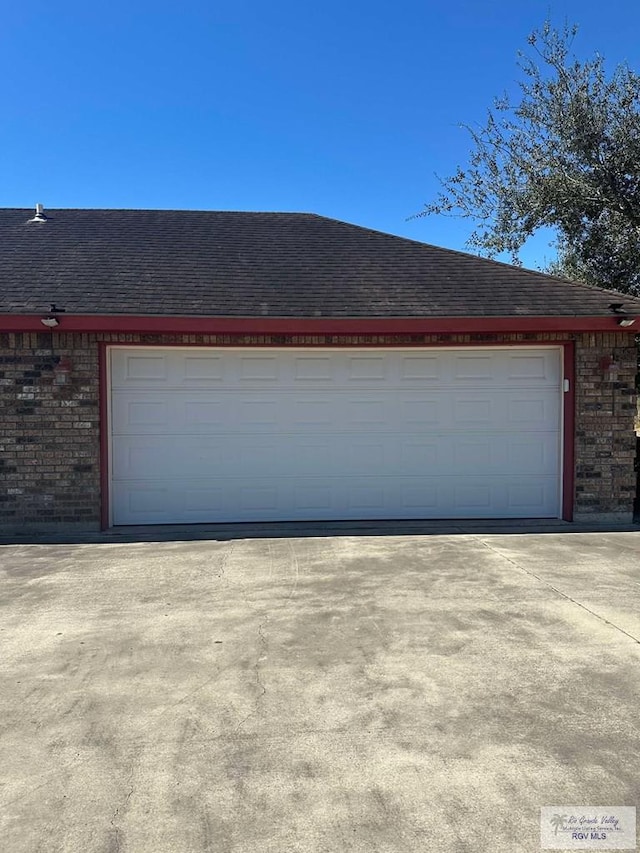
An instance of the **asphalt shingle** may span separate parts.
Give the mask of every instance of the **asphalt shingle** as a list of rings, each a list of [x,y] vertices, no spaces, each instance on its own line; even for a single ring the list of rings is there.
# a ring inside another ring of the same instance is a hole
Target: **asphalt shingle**
[[[629,312],[640,313],[639,299],[402,238],[312,214],[203,211],[47,209],[45,223],[31,222],[33,210],[0,208],[0,313],[37,313],[48,309],[51,302],[70,313],[101,315],[142,315],[314,317],[443,317],[610,316],[609,304],[621,301]]]

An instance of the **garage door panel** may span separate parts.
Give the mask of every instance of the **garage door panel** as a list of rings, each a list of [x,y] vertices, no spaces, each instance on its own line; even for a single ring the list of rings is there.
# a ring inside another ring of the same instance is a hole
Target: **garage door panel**
[[[425,478],[418,481],[405,481],[399,483],[397,491],[397,501],[405,517],[430,517],[438,508],[439,502],[440,482]]]
[[[547,350],[503,352],[496,351],[483,353],[472,351],[454,354],[444,377],[448,383],[467,387],[469,383],[478,382],[484,387],[532,387],[536,386],[556,387],[560,384],[561,374],[561,367],[557,349],[551,348]]]
[[[117,524],[298,519],[558,517],[560,489],[561,363],[559,347],[518,349],[345,351],[124,348],[111,349],[111,458],[113,521]]]
[[[454,463],[456,470],[471,469],[481,474],[490,474],[494,471],[500,449],[495,440],[488,436],[461,436],[451,440],[452,452]]]
[[[114,391],[112,398],[112,432],[113,436],[122,435],[178,434],[185,435],[204,432],[209,433],[214,426],[222,430],[228,430],[231,422],[225,410],[223,401],[201,393],[179,391],[135,392],[128,389]]]
[[[402,384],[412,383],[417,383],[429,385],[439,382],[442,377],[443,360],[436,355],[428,355],[414,354],[407,356],[401,356],[399,364],[399,379]]]
[[[556,482],[542,480],[526,484],[520,482],[471,484],[458,480],[454,482],[436,478],[423,480],[409,479],[391,484],[348,480],[341,478],[321,478],[303,483],[290,481],[274,484],[260,480],[227,482],[223,489],[204,480],[196,486],[185,481],[168,479],[153,485],[119,483],[114,485],[114,499],[118,502],[120,517],[115,523],[143,524],[175,522],[176,517],[188,523],[215,521],[288,520],[293,512],[298,516],[309,512],[317,519],[407,518],[483,518],[502,517],[540,517],[546,513],[556,487]]]
[[[169,350],[156,350],[141,348],[136,351],[132,350],[116,349],[111,350],[111,384],[114,389],[121,388],[161,388],[170,384],[172,359]]]
[[[324,483],[305,482],[293,485],[293,506],[300,512],[320,512],[324,514],[330,513],[332,509],[334,492],[331,483]]]
[[[510,435],[502,447],[503,453],[506,452],[506,459],[500,466],[515,475],[540,475],[557,478],[560,462],[559,448],[554,440],[556,436],[552,433],[523,433],[516,437]]]
[[[182,361],[182,380],[180,384],[190,387],[200,387],[204,384],[214,383],[216,386],[223,382],[225,378],[225,360],[219,355],[185,355]]]
[[[113,443],[112,458],[112,476],[115,481],[124,480],[156,478],[158,474],[158,466],[161,464],[168,465],[173,457],[173,441],[164,437],[157,438],[152,436],[146,437],[133,437],[121,436]],[[164,458],[164,463],[159,462]]]
[[[169,423],[170,404],[165,395],[152,394],[146,393],[138,394],[129,391],[112,396],[112,435],[118,435],[144,433],[159,431],[163,432],[167,430]]]
[[[557,476],[559,457],[555,433],[523,433],[515,436],[510,433],[503,432],[493,435],[449,435],[443,442],[443,446],[448,446],[450,452],[448,458],[443,454],[443,464],[437,472],[445,474],[447,470],[464,470],[473,471],[475,476],[492,477],[498,472],[508,471],[511,475],[532,475]]]
[[[351,429],[356,430],[388,427],[388,420],[384,398],[361,398],[359,399],[346,399],[346,412],[344,424],[345,429]]]
[[[497,401],[493,400],[486,396],[482,397],[476,395],[472,400],[465,397],[460,397],[453,401],[452,426],[456,428],[468,429],[481,425],[486,428],[491,425],[495,418],[495,406]]]
[[[418,471],[434,475],[438,475],[447,471],[450,461],[450,443],[445,435],[423,436],[413,434],[407,437],[399,437],[395,445],[394,462],[394,467],[400,475],[411,475]]]
[[[379,476],[384,476],[389,473],[390,461],[388,457],[392,451],[384,437],[371,438],[352,436],[346,436],[348,444],[340,449],[338,456],[341,472],[345,475],[364,476],[371,475],[375,459],[375,470]]]
[[[493,428],[499,430],[504,427],[505,407],[505,393],[488,390],[484,393],[459,391],[457,388],[447,396],[448,408],[445,409],[446,423],[450,429],[463,432],[477,432],[480,427],[484,431]]]
[[[488,390],[484,395],[475,392],[459,392],[457,389],[447,397],[450,408],[443,402],[441,409],[441,423],[447,423],[453,430],[470,431],[480,426],[493,432],[512,432],[521,430],[541,429],[547,432],[551,426],[556,432],[560,421],[560,395],[558,389],[548,390],[535,389],[526,392],[503,389]]]
[[[168,375],[168,360],[166,356],[162,354],[147,354],[138,353],[125,355],[121,364],[121,378],[123,382],[133,383],[148,382],[166,382]]]
[[[155,480],[161,476],[182,478],[186,476],[199,476],[204,471],[219,471],[224,464],[229,452],[233,452],[228,443],[221,443],[200,437],[191,437],[187,446],[181,436],[121,436],[114,444],[112,456],[113,479],[140,480]]]
[[[209,483],[204,483],[196,488],[185,485],[184,494],[184,511],[188,513],[214,513],[218,515],[224,512],[227,496],[225,489]]]
[[[528,355],[515,355],[510,357],[507,362],[507,375],[510,380],[516,380],[518,384],[525,382],[544,380],[548,379],[548,362],[544,354],[530,354]]]
[[[272,356],[254,355],[252,356],[240,356],[240,362],[239,378],[240,382],[252,381],[253,382],[269,382],[274,383],[278,381],[280,365],[276,357]]]
[[[338,473],[339,461],[336,457],[336,451],[335,444],[321,434],[309,438],[302,436],[295,436],[287,437],[283,451],[288,457],[290,468],[302,478],[317,475],[319,471],[328,474]]]
[[[224,402],[218,399],[173,399],[171,429],[181,434],[197,433],[203,431],[209,433],[227,430],[230,425],[228,415],[225,411]]]
[[[169,488],[150,487],[138,486],[131,490],[128,496],[129,500],[129,508],[132,513],[152,515],[159,512],[163,512],[167,510],[170,496]]]
[[[385,499],[385,491],[383,486],[379,481],[374,484],[366,484],[360,485],[353,483],[346,483],[347,507],[351,514],[356,514],[365,513],[365,517],[372,512],[379,516],[381,512],[384,514],[386,508]]]
[[[534,514],[546,504],[549,484],[542,481],[535,481],[527,484],[517,483],[511,483],[507,485],[507,508],[520,510],[525,509]]]
[[[238,418],[235,422],[242,431],[251,432],[275,432],[281,429],[281,422],[279,416],[279,402],[271,396],[263,396],[261,397],[253,397],[247,400],[241,401],[238,407]]]
[[[375,355],[353,356],[348,358],[347,378],[348,382],[359,381],[364,381],[368,384],[373,383],[387,382],[388,378],[389,360],[383,354]]]
[[[553,507],[557,498],[557,479],[553,477],[538,477],[525,482],[521,479],[511,481],[506,484],[506,498],[505,517],[548,517],[549,507]]]
[[[330,357],[326,356],[297,356],[294,361],[294,380],[304,384],[308,382],[332,382],[332,362]]]
[[[280,509],[278,500],[280,488],[277,484],[261,483],[255,482],[240,486],[238,490],[239,504],[241,510],[252,512],[276,512]]]
[[[542,384],[557,387],[561,380],[561,363],[556,350],[541,350],[534,352],[509,354],[505,362],[505,370],[507,381],[511,384],[526,387],[537,384]]]
[[[489,512],[493,509],[494,499],[492,484],[489,482],[468,482],[462,481],[454,484],[453,493],[453,504],[456,514],[468,515],[472,516]]]
[[[161,399],[157,400],[148,400],[132,399],[127,402],[127,406],[121,409],[123,420],[122,428],[132,431],[146,431],[157,428],[163,430],[168,429],[168,413],[169,407],[167,401]]]
[[[462,355],[455,355],[453,379],[459,381],[469,382],[494,383],[496,378],[493,355],[489,355],[474,353],[470,351]]]
[[[534,477],[524,482],[520,479],[513,478],[508,480],[495,477],[486,479],[482,482],[464,482],[462,478],[451,481],[452,493],[451,504],[453,508],[452,517],[457,518],[526,517],[549,517],[550,508],[555,506],[557,490],[557,478]]]
[[[444,400],[435,396],[424,397],[416,396],[407,397],[399,394],[395,402],[399,411],[401,420],[410,430],[421,429],[419,430],[429,429],[443,424],[444,420],[443,404]]]
[[[540,427],[544,429],[548,429],[549,424],[557,424],[560,420],[560,398],[558,394],[553,397],[540,392],[532,392],[527,397],[520,394],[510,396],[507,401],[505,420],[506,424],[511,425],[519,429],[524,429]]]
[[[307,398],[300,399],[292,398],[284,409],[291,411],[289,424],[295,428],[325,431],[333,425],[331,398],[322,396],[317,399]]]
[[[126,481],[114,481],[112,486],[114,510],[114,523],[139,524],[170,523],[172,514],[169,502],[171,495],[170,484],[164,486],[160,482],[148,487],[137,483],[130,483]]]

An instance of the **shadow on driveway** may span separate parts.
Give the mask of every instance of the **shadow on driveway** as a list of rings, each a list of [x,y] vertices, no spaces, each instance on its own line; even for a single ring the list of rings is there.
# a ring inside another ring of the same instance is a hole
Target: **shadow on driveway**
[[[623,532],[640,531],[640,521],[627,524],[605,524],[571,523],[558,520],[520,519],[492,520],[378,521],[289,522],[218,524],[158,525],[114,527],[102,532],[62,533],[30,533],[0,537],[0,545],[35,543],[41,544],[74,543],[156,542],[214,540],[302,538],[353,536],[408,536],[484,534],[501,534],[506,535],[529,534],[608,532]]]

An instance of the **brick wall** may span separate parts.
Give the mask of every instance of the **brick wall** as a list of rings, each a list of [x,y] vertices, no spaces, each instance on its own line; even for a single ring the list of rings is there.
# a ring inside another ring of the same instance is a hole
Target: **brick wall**
[[[0,532],[54,529],[98,530],[100,521],[100,496],[98,343],[182,344],[220,346],[333,346],[436,345],[558,342],[555,335],[344,335],[282,336],[72,334],[48,333],[0,334]],[[636,369],[636,351],[632,336],[621,333],[566,336],[576,344],[576,517],[629,519],[635,491],[633,418],[635,409],[634,380]],[[603,360],[613,355],[620,368],[615,378],[603,373]],[[71,368],[66,384],[57,384],[56,375],[68,360]]]
[[[17,530],[26,525],[46,529],[64,525],[92,529],[99,525],[99,424],[98,401],[98,352],[96,344],[88,335],[46,334],[0,334],[0,529]],[[54,367],[66,357],[73,365],[67,385],[54,385]]]
[[[633,336],[621,333],[580,335],[576,342],[576,485],[575,516],[576,520],[597,516],[603,520],[610,518],[623,518],[630,521],[636,489],[634,466],[636,443],[634,429],[635,403],[635,378],[637,371],[637,352]],[[606,365],[612,358],[619,369],[614,373],[607,372]]]

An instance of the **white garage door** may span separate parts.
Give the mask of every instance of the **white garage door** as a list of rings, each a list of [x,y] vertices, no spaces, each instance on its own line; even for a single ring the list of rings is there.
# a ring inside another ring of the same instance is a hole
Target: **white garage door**
[[[529,348],[418,350],[327,350],[111,348],[111,484],[113,524],[135,524],[264,520],[558,517],[560,504],[561,361],[559,348]]]

